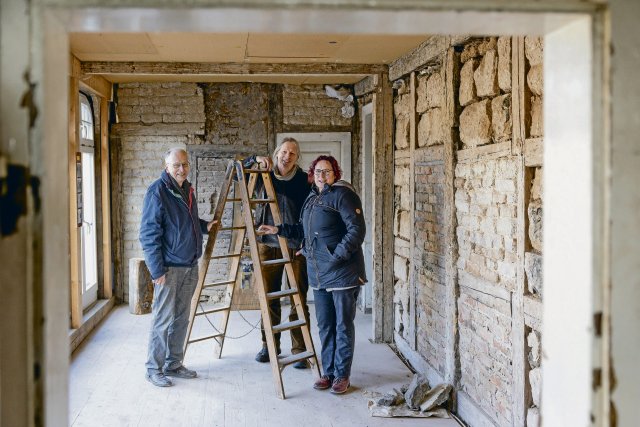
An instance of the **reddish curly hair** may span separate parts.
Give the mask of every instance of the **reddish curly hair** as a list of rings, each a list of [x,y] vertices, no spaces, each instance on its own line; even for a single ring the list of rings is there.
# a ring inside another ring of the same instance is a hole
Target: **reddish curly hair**
[[[308,170],[308,182],[313,185],[314,181],[314,173],[315,167],[319,161],[327,161],[331,164],[335,177],[335,181],[341,180],[342,173],[341,169],[337,161],[333,156],[327,155],[319,155],[316,159],[312,161]]]

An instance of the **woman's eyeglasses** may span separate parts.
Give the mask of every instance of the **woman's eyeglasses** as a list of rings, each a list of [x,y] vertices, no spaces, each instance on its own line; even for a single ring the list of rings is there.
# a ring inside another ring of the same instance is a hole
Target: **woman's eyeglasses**
[[[323,176],[321,175],[327,176],[333,173],[333,170],[331,169],[315,169],[314,171],[314,175],[317,176]]]

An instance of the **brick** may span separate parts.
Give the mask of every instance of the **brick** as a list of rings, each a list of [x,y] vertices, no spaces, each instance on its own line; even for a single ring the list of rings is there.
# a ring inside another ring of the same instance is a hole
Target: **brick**
[[[529,221],[529,227],[528,234],[532,248],[541,253],[543,244],[542,240],[543,232],[543,226],[542,217],[543,219],[542,204],[540,201],[537,200],[530,203],[527,210]]]
[[[543,271],[542,256],[531,252],[525,252],[524,268],[527,279],[528,292],[537,296],[542,297],[543,275]]]

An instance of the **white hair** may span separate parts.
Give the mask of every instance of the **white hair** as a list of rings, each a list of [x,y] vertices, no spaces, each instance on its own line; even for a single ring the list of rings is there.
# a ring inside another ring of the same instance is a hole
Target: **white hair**
[[[165,164],[167,164],[172,156],[177,153],[180,152],[184,153],[186,155],[188,154],[184,148],[180,147],[173,147],[166,151],[164,156],[164,160]]]
[[[277,156],[282,147],[285,143],[291,143],[295,145],[297,151],[297,155],[298,157],[296,161],[296,165],[300,159],[300,147],[298,142],[295,138],[291,137],[285,137],[276,147],[274,150],[272,157],[274,164],[277,164]]]

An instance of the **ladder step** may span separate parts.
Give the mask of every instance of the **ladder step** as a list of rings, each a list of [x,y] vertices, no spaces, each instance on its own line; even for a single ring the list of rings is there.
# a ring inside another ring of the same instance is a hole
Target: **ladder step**
[[[227,197],[226,202],[240,202],[243,200],[240,198],[228,198]]]
[[[261,261],[261,265],[265,266],[269,266],[280,265],[286,264],[292,262],[288,259],[277,259],[273,260]]]
[[[244,172],[247,173],[253,173],[251,174],[260,173],[268,173],[272,171],[269,169],[245,169]]]
[[[205,288],[209,288],[219,286],[227,285],[235,283],[236,280],[234,279],[232,280],[222,281],[205,284],[203,285],[203,289]]]
[[[223,311],[226,311],[230,309],[230,306],[221,306],[223,307],[212,308],[214,309],[198,312],[195,313],[195,316],[199,316],[204,315],[211,314]]]
[[[217,230],[219,231],[223,231],[238,230],[246,229],[246,227],[244,226],[233,226],[231,227],[221,227]]]
[[[218,259],[232,258],[236,257],[240,257],[243,255],[240,253],[236,254],[231,254],[221,255],[211,256],[210,258],[211,260]]]
[[[283,323],[276,325],[273,326],[272,329],[274,333],[281,332],[297,328],[305,325],[306,321],[304,319],[300,320],[295,320],[297,321]]]
[[[216,339],[220,337],[224,336],[224,333],[215,333],[217,334],[202,337],[191,340],[189,340],[187,344],[189,344],[206,340],[212,339]]]
[[[251,199],[250,202],[254,204],[270,203],[274,203],[276,201],[273,199],[268,198],[264,199]]]
[[[268,300],[278,299],[284,297],[293,295],[297,293],[297,289],[287,289],[283,290],[269,293],[265,294]]]
[[[288,365],[299,361],[308,359],[314,356],[314,351],[306,351],[282,358],[279,358],[278,361],[280,368],[282,368]]]

